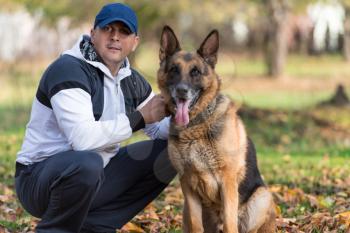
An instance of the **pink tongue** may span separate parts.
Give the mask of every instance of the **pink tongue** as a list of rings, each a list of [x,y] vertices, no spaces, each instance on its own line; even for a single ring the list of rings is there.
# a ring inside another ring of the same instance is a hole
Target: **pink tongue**
[[[176,100],[177,108],[175,119],[176,124],[182,126],[186,126],[189,122],[189,115],[188,111],[190,100],[182,101]]]

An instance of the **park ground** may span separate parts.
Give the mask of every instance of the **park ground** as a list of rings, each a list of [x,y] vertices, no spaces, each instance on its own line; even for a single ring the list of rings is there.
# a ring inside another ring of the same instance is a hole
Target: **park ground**
[[[220,55],[217,70],[223,82],[222,91],[233,99],[240,108],[240,115],[245,123],[249,134],[256,144],[260,169],[264,179],[274,196],[278,215],[277,223],[279,232],[307,232],[314,233],[331,232],[337,233],[350,232],[350,108],[326,107],[318,107],[318,103],[331,97],[337,84],[342,83],[350,92],[350,67],[340,56],[332,55],[317,57],[301,57],[294,55],[289,57],[285,75],[278,79],[264,77],[264,64],[259,57],[224,55]],[[20,148],[30,111],[30,105],[40,77],[49,61],[45,60],[33,63],[22,61],[17,64],[0,64],[0,120],[0,232],[29,232],[33,230],[38,220],[29,216],[21,207],[16,199],[13,182],[14,166],[16,153]],[[178,181],[176,178],[163,193],[142,212],[123,228],[120,232],[181,232],[181,213],[183,200]],[[151,46],[147,48],[141,48],[135,65],[151,82],[156,91],[155,77],[158,61],[151,57],[157,57]],[[126,143],[144,139],[143,135],[138,133]]]

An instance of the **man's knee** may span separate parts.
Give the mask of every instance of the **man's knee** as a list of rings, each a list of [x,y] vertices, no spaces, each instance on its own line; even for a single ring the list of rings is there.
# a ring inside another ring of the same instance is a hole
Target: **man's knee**
[[[151,140],[143,141],[128,145],[126,148],[126,152],[129,156],[132,159],[136,161],[142,161],[148,163],[153,163],[156,158],[157,158],[159,154],[167,154],[167,141],[165,140],[155,139],[157,140]]]
[[[155,145],[162,150],[166,149],[168,144],[168,140],[159,139],[155,139],[157,140],[154,140]]]
[[[68,175],[72,175],[74,181],[81,185],[88,186],[86,187],[92,186],[96,186],[96,183],[100,181],[103,177],[103,161],[101,157],[101,156],[94,152],[91,152],[87,151],[85,152],[81,152],[83,153],[77,155],[77,157],[74,161],[71,166],[71,169],[68,169]]]
[[[172,179],[176,176],[177,173],[172,164],[168,156],[168,150],[167,146],[168,144],[167,140],[156,140],[155,143],[156,150],[160,152],[159,153],[154,163],[153,167],[154,173],[158,180],[166,184],[170,183]]]

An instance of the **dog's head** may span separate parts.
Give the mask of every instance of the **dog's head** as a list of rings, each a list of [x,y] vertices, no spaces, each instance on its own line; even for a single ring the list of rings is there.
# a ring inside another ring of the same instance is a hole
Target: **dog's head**
[[[160,67],[158,71],[158,85],[165,100],[167,105],[167,109],[174,118],[175,124],[179,126],[187,126],[190,120],[205,109],[208,105],[215,97],[219,91],[220,81],[214,70],[217,60],[217,56],[219,45],[219,35],[217,30],[213,30],[204,40],[196,52],[189,52],[181,50],[181,48],[177,38],[173,31],[169,26],[165,26],[162,31],[159,54],[160,62]]]

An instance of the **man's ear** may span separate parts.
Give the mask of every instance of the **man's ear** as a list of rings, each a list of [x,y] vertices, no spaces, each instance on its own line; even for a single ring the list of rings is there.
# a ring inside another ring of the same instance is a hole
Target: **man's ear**
[[[95,29],[92,28],[90,32],[91,43],[94,44],[94,39],[95,41],[94,37],[95,39]]]
[[[132,48],[132,52],[134,52],[136,49],[138,45],[140,40],[139,36],[135,36],[134,41],[134,43]]]
[[[178,51],[182,50],[181,49],[177,38],[175,34],[172,29],[168,26],[166,26],[168,25],[164,26],[161,36],[160,45],[159,58],[161,62],[167,58],[171,56]]]
[[[212,30],[214,31],[211,31],[202,43],[200,47],[197,51],[198,54],[214,69],[217,62],[217,55],[219,47],[219,34],[217,30]]]

